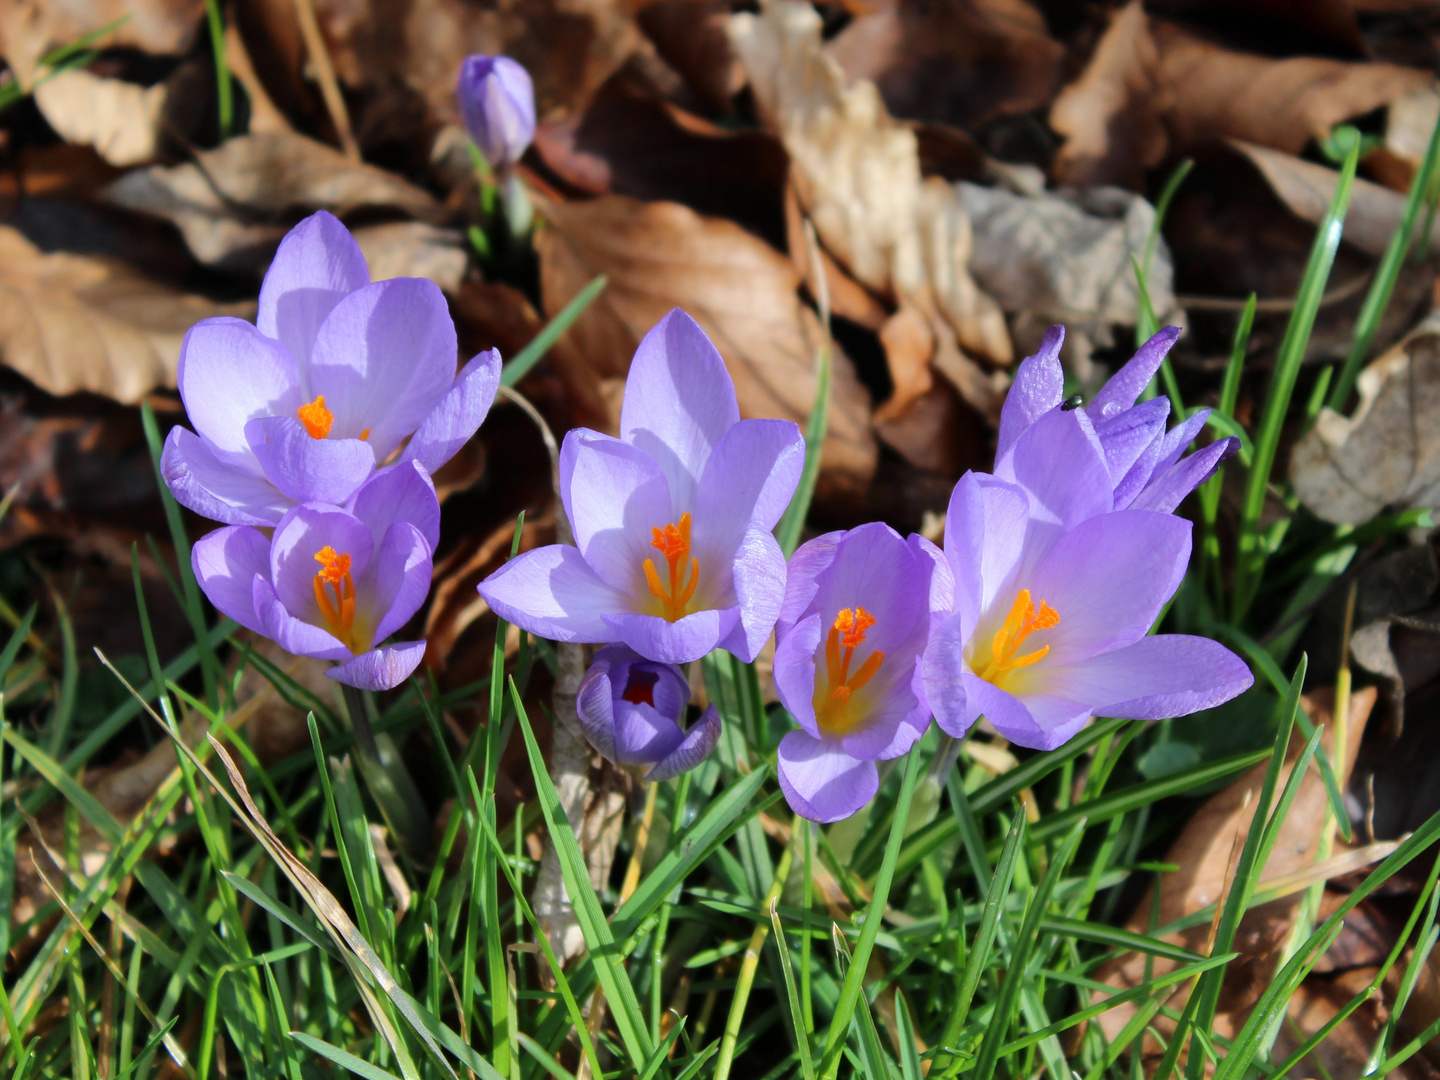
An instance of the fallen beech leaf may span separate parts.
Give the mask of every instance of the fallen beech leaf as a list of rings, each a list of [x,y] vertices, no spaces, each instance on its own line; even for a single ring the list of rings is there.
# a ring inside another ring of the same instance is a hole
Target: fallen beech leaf
[[[25,91],[35,84],[39,60],[52,49],[70,44],[113,23],[117,24],[100,42],[105,47],[130,46],[152,54],[183,54],[188,51],[204,21],[205,0],[88,0],[82,3],[56,2],[52,0],[8,0],[0,6],[0,51]]]
[[[892,114],[910,119],[939,122],[974,131],[999,115],[1027,112],[1045,106],[1059,82],[1066,49],[1049,35],[1044,14],[1028,0],[953,0],[947,3],[930,3],[925,0],[885,0],[852,21],[826,48],[851,80],[873,80]]]
[[[419,277],[431,279],[447,293],[458,291],[468,260],[463,238],[458,230],[441,228],[418,222],[396,222],[356,228],[353,234],[368,264],[372,282],[399,277]]]
[[[1275,193],[1296,216],[1311,223],[1318,223],[1327,211],[1338,182],[1338,174],[1335,170],[1303,160],[1295,156],[1236,139],[1227,142],[1255,165]],[[1357,178],[1354,182],[1349,209],[1345,218],[1343,239],[1371,256],[1378,257],[1384,252],[1403,214],[1405,196],[1378,184]],[[1430,237],[1431,249],[1440,244],[1440,222],[1435,222]]]
[[[140,276],[130,266],[108,257],[41,252],[14,229],[0,225],[0,360],[51,394],[62,395],[86,390],[132,404],[157,387],[174,385],[182,334],[198,319],[218,314],[248,315],[254,305],[218,305],[198,296],[185,294]]]
[[[110,185],[104,196],[115,205],[171,221],[180,229],[193,254],[203,263],[237,269],[262,269],[286,230],[284,214],[322,209],[341,215],[360,208],[393,208],[425,221],[438,221],[444,214],[431,195],[389,172],[352,161],[331,147],[290,131],[273,131],[230,139],[217,148],[197,154],[197,161],[172,167],[155,166],[131,172]]]
[[[1440,508],[1440,325],[1433,317],[1362,371],[1356,384],[1360,402],[1350,418],[1323,408],[1313,428],[1294,447],[1291,457],[1291,479],[1302,502],[1319,517],[1333,523],[1362,524],[1384,509],[1417,506]]]
[[[1056,181],[1063,184],[1113,184],[1144,191],[1144,171],[1161,163],[1169,143],[1160,116],[1166,107],[1165,96],[1157,84],[1159,57],[1141,1],[1133,0],[1114,14],[1082,75],[1062,90],[1050,108],[1050,126],[1067,139],[1057,153],[1052,167]]]
[[[643,334],[673,307],[682,307],[700,323],[725,358],[735,383],[743,416],[788,418],[803,423],[815,399],[815,354],[823,336],[817,317],[796,295],[800,279],[790,260],[732,222],[704,217],[674,202],[643,203],[617,194],[567,204],[537,196],[537,206],[548,223],[537,239],[545,310],[557,311],[598,273],[609,275],[609,286],[571,328],[570,335],[600,378],[620,378]],[[821,483],[833,493],[859,494],[875,468],[876,449],[869,423],[869,401],[848,360],[837,351]]]
[[[968,213],[974,238],[969,267],[977,283],[1015,317],[1012,326],[1019,346],[1036,346],[1050,324],[1067,323],[1066,358],[1084,379],[1092,347],[1113,345],[1113,326],[1134,326],[1139,316],[1139,294],[1131,255],[1143,257],[1146,240],[1155,220],[1155,210],[1143,197],[1115,188],[1095,188],[1032,196],[962,182],[956,186],[960,203]],[[1169,252],[1162,238],[1156,246],[1147,278],[1150,303],[1162,322],[1179,320],[1172,288],[1173,272]]]
[[[49,124],[69,143],[92,146],[110,164],[123,167],[147,162],[156,156],[168,88],[165,82],[147,87],[116,79],[102,78],[84,70],[70,69],[43,81],[34,90],[34,101]]]
[[[1150,30],[1159,51],[1158,83],[1169,97],[1164,118],[1174,140],[1181,146],[1211,138],[1238,138],[1298,154],[1311,139],[1326,138],[1335,125],[1374,110],[1430,83],[1432,76],[1427,72],[1385,63],[1357,63],[1310,57],[1275,59],[1233,51],[1170,22],[1154,20]]]

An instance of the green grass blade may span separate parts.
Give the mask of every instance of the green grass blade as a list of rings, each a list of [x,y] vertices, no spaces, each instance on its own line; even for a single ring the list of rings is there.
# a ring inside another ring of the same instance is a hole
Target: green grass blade
[[[400,1080],[393,1073],[373,1065],[346,1051],[322,1040],[302,1032],[290,1031],[289,1037],[318,1055],[367,1080]]]
[[[828,334],[820,347],[815,400],[805,430],[805,456],[800,479],[795,492],[776,530],[777,539],[787,558],[792,555],[798,546],[804,523],[809,511],[820,468],[824,442],[828,426],[833,349]]]
[[[554,343],[574,322],[608,284],[608,278],[602,274],[592,279],[547,325],[502,368],[501,386],[514,387],[540,360]]]
[[[815,1080],[814,1066],[809,1043],[809,1036],[799,993],[794,974],[790,949],[778,911],[777,901],[771,900],[770,913],[775,944],[780,956],[780,965],[785,985],[795,1043],[799,1055],[803,1080]],[[913,1080],[907,1075],[906,1080]]]

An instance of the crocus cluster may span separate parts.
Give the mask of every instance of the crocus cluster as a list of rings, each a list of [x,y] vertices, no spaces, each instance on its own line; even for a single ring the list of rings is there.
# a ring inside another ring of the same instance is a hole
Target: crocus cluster
[[[456,334],[444,297],[430,280],[404,278],[371,283],[365,259],[345,226],[324,211],[303,220],[283,240],[262,284],[256,325],[234,318],[204,319],[186,332],[177,381],[194,432],[176,426],[168,437],[160,466],[178,502],[228,526],[204,536],[193,548],[192,561],[198,584],[221,612],[297,654],[338,662],[328,673],[342,683],[366,689],[391,688],[408,677],[423,656],[424,642],[382,644],[418,610],[428,591],[440,512],[430,475],[476,432],[497,393],[501,362],[494,349],[472,359],[457,373]]]
[[[700,761],[717,741],[720,722],[712,707],[687,733],[677,723],[691,695],[681,665],[720,647],[749,662],[775,632],[774,679],[778,697],[798,726],[777,747],[778,776],[787,801],[798,814],[823,823],[848,817],[875,795],[879,762],[909,752],[934,716],[944,733],[962,738],[982,714],[1009,741],[1043,750],[1059,746],[1096,714],[1147,719],[1177,716],[1219,704],[1251,686],[1251,672],[1233,653],[1206,638],[1148,633],[1186,572],[1191,526],[1172,512],[1236,447],[1228,438],[1186,454],[1208,416],[1203,409],[1167,431],[1168,400],[1137,401],[1179,333],[1171,327],[1153,337],[1084,408],[1062,402],[1061,327],[1021,366],[1003,412],[995,471],[962,476],[949,503],[944,549],[878,522],[820,536],[801,546],[786,565],[771,532],[794,491],[803,458],[803,440],[788,422],[739,419],[733,386],[717,352],[692,319],[675,310],[644,338],[629,369],[618,438],[583,429],[568,434],[561,455],[561,495],[577,543],[539,548],[512,561],[480,585],[480,593],[500,615],[535,634],[561,641],[604,644],[582,685],[577,712],[591,743],[610,759],[660,780]]]

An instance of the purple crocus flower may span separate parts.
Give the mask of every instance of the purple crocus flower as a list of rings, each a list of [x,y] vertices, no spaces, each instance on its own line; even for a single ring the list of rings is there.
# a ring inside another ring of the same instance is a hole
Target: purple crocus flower
[[[427,472],[418,462],[410,461],[379,473],[361,486],[345,509],[312,501],[292,506],[280,519],[270,538],[252,526],[231,526],[212,531],[194,545],[191,564],[201,587],[219,611],[297,655],[338,662],[327,674],[341,683],[367,690],[391,689],[409,676],[424,656],[425,641],[378,644],[406,623],[422,605],[430,588],[432,549],[438,537],[439,505]]]
[[[644,769],[642,779],[649,781],[666,780],[696,767],[713,751],[721,732],[721,719],[713,703],[687,732],[678,726],[692,695],[684,674],[675,666],[646,660],[625,645],[611,645],[599,650],[580,685],[576,701],[577,714],[587,739],[604,757],[620,766]]]
[[[1170,402],[1164,396],[1135,404],[1181,332],[1169,326],[1150,338],[1083,408],[1063,408],[1063,373],[1058,355],[1064,338],[1064,326],[1051,327],[1038,352],[1021,363],[1001,414],[995,475],[1022,484],[1048,504],[1052,516],[1072,514],[1128,509],[1170,512],[1240,446],[1236,438],[1219,439],[1187,457],[1185,451],[1205,424],[1211,410],[1202,408],[1167,433]]]
[[[719,354],[694,320],[678,309],[665,316],[640,342],[627,378],[618,439],[583,428],[567,433],[560,455],[560,494],[577,544],[541,547],[513,559],[479,585],[479,592],[500,616],[535,635],[563,642],[623,642],[645,658],[662,663],[687,663],[721,646],[748,662],[755,658],[776,622],[785,588],[786,564],[772,531],[793,495],[803,462],[805,444],[795,423],[770,419],[740,420],[734,387]]]
[[[928,726],[930,714],[919,668],[930,625],[931,577],[942,557],[934,545],[913,534],[907,542],[884,523],[870,523],[846,532],[828,533],[801,546],[791,560],[783,610],[778,623],[774,675],[778,697],[801,727],[783,737],[778,749],[778,780],[793,811],[821,823],[849,817],[875,795],[879,784],[876,762],[905,754]]]
[[[507,167],[518,161],[532,141],[536,126],[536,110],[532,79],[525,68],[508,56],[476,54],[467,57],[462,65],[457,84],[457,99],[465,127],[487,161],[495,168]]]
[[[1047,520],[1037,529],[1032,492],[994,477],[967,473],[954,488],[946,520],[945,565],[935,576],[935,604],[949,613],[937,622],[923,658],[924,686],[940,728],[961,738],[982,713],[1003,736],[1023,746],[1051,750],[1075,735],[1093,714],[1140,719],[1176,717],[1217,705],[1245,691],[1254,680],[1246,664],[1222,645],[1201,636],[1146,635],[1183,578],[1191,549],[1191,523],[1170,513],[1131,509],[1098,513],[1064,529]]]
[[[231,525],[275,526],[296,503],[317,502],[343,505],[380,465],[415,461],[433,473],[479,428],[499,385],[500,357],[494,350],[478,355],[456,376],[457,338],[444,296],[432,281],[405,277],[370,284],[367,264],[352,236],[336,218],[322,210],[301,222],[283,240],[261,286],[257,326],[233,317],[198,321],[184,336],[177,382],[195,433],[178,426],[169,433],[161,470],[176,500],[202,515]]]

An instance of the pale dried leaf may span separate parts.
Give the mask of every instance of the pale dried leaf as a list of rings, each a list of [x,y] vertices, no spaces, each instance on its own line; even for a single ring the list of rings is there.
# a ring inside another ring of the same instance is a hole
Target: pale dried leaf
[[[815,356],[823,335],[817,317],[796,295],[800,279],[789,259],[731,221],[704,217],[681,205],[611,195],[572,204],[536,199],[547,224],[538,239],[545,310],[555,312],[601,272],[609,276],[609,285],[569,332],[597,378],[622,376],[641,337],[673,307],[682,307],[703,326],[725,359],[734,380],[742,414],[753,417],[784,417],[803,423],[812,406],[816,388]],[[821,484],[854,494],[867,484],[876,464],[876,447],[869,429],[869,399],[847,360],[837,354]]]
[[[1359,63],[1311,57],[1276,59],[1231,50],[1171,23],[1155,20],[1150,29],[1160,54],[1158,84],[1169,97],[1164,118],[1175,141],[1183,145],[1211,138],[1238,138],[1298,154],[1311,139],[1325,138],[1337,124],[1379,108],[1433,81],[1430,73],[1386,63]]]
[[[146,162],[156,157],[168,90],[166,83],[146,87],[116,79],[102,78],[84,70],[70,69],[41,81],[34,91],[35,102],[50,126],[70,144],[91,146],[111,165],[126,167]]]
[[[232,138],[215,149],[198,154],[195,161],[172,167],[155,166],[126,174],[107,188],[104,196],[115,205],[171,221],[180,229],[193,254],[203,263],[238,268],[263,268],[287,227],[283,215],[325,209],[340,216],[361,208],[394,209],[425,221],[438,221],[444,214],[431,195],[387,171],[352,161],[335,149],[291,131],[273,131]]]
[[[1302,502],[1320,518],[1334,523],[1361,524],[1387,508],[1424,507],[1440,510],[1440,327],[1432,318],[1361,372],[1356,384],[1360,402],[1351,418],[1324,408],[1312,429],[1296,444],[1291,457],[1291,479]]]
[[[157,387],[174,385],[182,335],[198,319],[220,314],[247,315],[253,305],[218,305],[146,279],[128,265],[107,257],[41,252],[16,230],[0,225],[0,360],[51,394],[62,395],[86,390],[133,404]]]
[[[0,4],[0,50],[23,88],[28,90],[35,84],[40,59],[51,50],[71,43],[118,20],[119,25],[99,42],[105,46],[130,46],[152,54],[186,54],[202,26],[205,7],[204,0],[87,0],[83,2],[60,2],[56,0],[7,0]]]
[[[369,266],[372,282],[399,277],[429,278],[447,292],[457,291],[466,269],[468,258],[461,233],[457,230],[442,228],[419,222],[396,222],[357,228],[352,232]]]
[[[1167,103],[1157,83],[1159,56],[1140,0],[1134,0],[1114,14],[1081,77],[1065,87],[1052,104],[1049,116],[1051,128],[1067,139],[1056,154],[1053,173],[1058,182],[1070,184],[1115,184],[1143,191],[1145,170],[1158,165],[1164,158],[1169,144],[1160,116]]]

